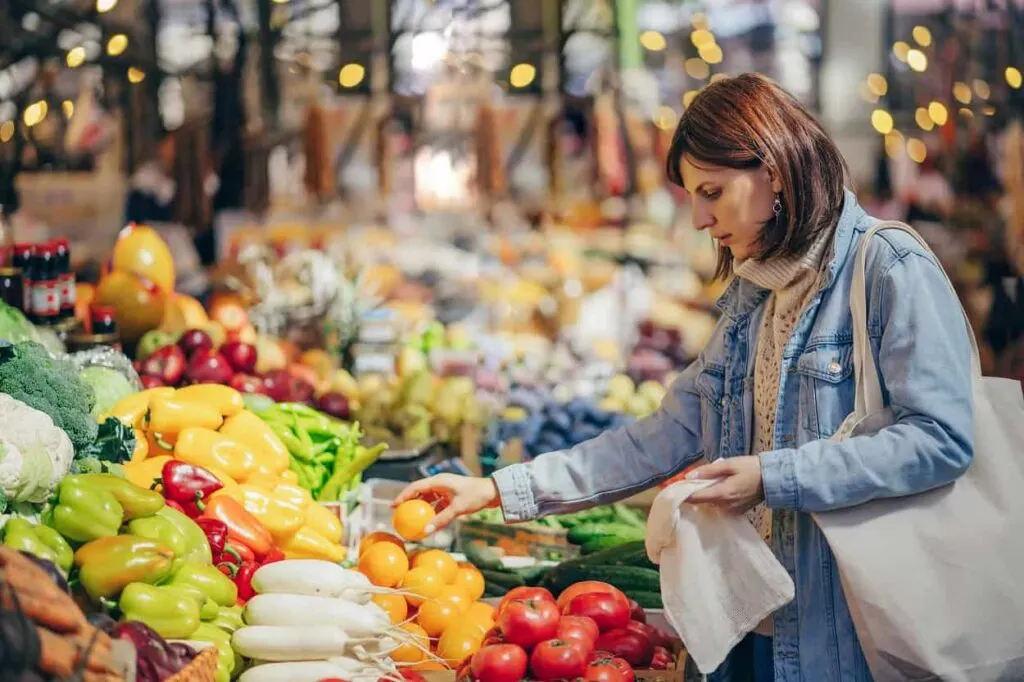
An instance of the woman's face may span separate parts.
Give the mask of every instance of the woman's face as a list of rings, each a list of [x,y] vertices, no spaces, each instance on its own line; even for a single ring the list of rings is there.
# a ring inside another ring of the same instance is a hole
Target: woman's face
[[[735,259],[741,260],[756,256],[760,232],[765,223],[774,217],[772,208],[776,192],[781,191],[781,186],[764,167],[746,170],[700,164],[696,166],[689,155],[683,155],[681,168],[684,183],[691,196],[693,204],[693,224],[696,230],[707,230],[720,245],[728,248]]]

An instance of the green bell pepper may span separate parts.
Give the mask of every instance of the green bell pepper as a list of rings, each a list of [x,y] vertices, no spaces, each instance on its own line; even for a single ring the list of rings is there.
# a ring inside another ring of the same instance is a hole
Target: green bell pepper
[[[207,598],[211,599],[220,606],[231,606],[235,605],[238,595],[237,585],[217,568],[209,564],[205,565],[189,562],[180,565],[166,584],[192,587],[197,589]]]
[[[98,485],[90,482],[82,475],[71,475],[64,478],[59,485],[57,504],[47,516],[45,523],[72,542],[85,543],[103,537],[116,536],[122,523],[124,510],[113,494]]]
[[[189,548],[184,535],[177,525],[167,519],[157,515],[133,519],[127,525],[128,532],[134,535],[156,540],[169,547],[177,559],[183,557]]]
[[[189,639],[195,641],[208,642],[214,644],[218,651],[218,664],[216,680],[230,680],[231,674],[235,668],[235,655],[231,645],[231,635],[211,623],[201,623],[197,629],[192,633]]]
[[[209,543],[203,530],[189,517],[173,508],[166,505],[156,512],[155,517],[167,521],[181,534],[184,539],[185,546],[182,554],[175,554],[180,560],[200,564],[212,564],[212,556]]]
[[[4,534],[3,544],[14,549],[23,551],[53,563],[63,572],[67,574],[73,564],[73,551],[65,539],[54,529],[44,525],[34,525],[24,519],[15,517],[10,519],[3,528]]]
[[[78,579],[85,592],[94,599],[115,597],[130,583],[157,583],[169,575],[173,567],[173,555],[169,549],[156,541],[131,535],[100,538],[84,545],[75,553],[75,562],[79,567]]]
[[[212,621],[218,616],[220,606],[211,599],[204,595],[202,591],[197,588],[188,585],[182,584],[173,586],[190,594],[200,606],[200,619],[205,622]]]
[[[200,608],[195,595],[187,590],[171,586],[155,586],[142,583],[130,583],[123,591],[118,603],[124,619],[142,622],[166,639],[189,639],[200,626]]]
[[[79,475],[85,482],[103,489],[112,494],[124,510],[124,519],[129,520],[154,514],[166,505],[162,495],[158,492],[138,486],[123,477],[107,473],[92,473]]]
[[[237,630],[245,626],[243,618],[243,607],[235,605],[231,606],[220,607],[216,616],[210,623],[214,625],[228,633],[233,634]]]

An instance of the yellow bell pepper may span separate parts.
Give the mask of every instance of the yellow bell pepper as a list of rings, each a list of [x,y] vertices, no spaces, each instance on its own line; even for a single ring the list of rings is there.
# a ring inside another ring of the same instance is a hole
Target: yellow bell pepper
[[[244,484],[240,486],[243,498],[242,503],[245,509],[251,514],[269,531],[276,541],[290,536],[300,529],[304,521],[304,515],[301,509],[285,500],[277,498],[274,493],[266,490]]]
[[[279,477],[264,471],[257,471],[249,475],[245,482],[248,485],[268,491],[273,491],[277,485],[281,482]]]
[[[144,434],[150,455],[163,454],[171,455],[173,453],[174,445],[178,434],[172,434],[167,436],[151,431],[138,431],[139,434]]]
[[[282,540],[278,541],[278,547],[285,555],[286,559],[318,559],[336,562],[343,562],[346,556],[345,549],[339,544],[333,543],[307,526],[303,526],[293,534]]]
[[[209,428],[190,426],[183,429],[178,436],[174,449],[174,456],[182,461],[209,469],[213,468],[222,470],[235,481],[243,481],[255,468],[256,458],[252,451],[233,440]]]
[[[149,455],[150,450],[149,449],[148,441],[141,432],[136,432],[136,444],[130,461],[135,462],[140,462],[146,459]]]
[[[258,468],[272,474],[280,474],[288,469],[290,461],[288,450],[281,440],[263,420],[248,410],[243,410],[233,416],[229,417],[219,431],[255,451],[259,458]]]
[[[139,461],[132,460],[123,464],[122,467],[126,478],[135,485],[145,489],[150,489],[155,480],[161,478],[162,470],[165,463],[171,460],[171,457],[166,455],[160,455]]]
[[[237,481],[223,471],[214,467],[204,467],[222,483],[223,487],[214,493],[211,497],[222,495],[230,497],[241,503],[243,500],[243,495],[240,487]]]
[[[175,394],[175,399],[187,402],[194,402],[201,403],[214,408],[224,417],[231,417],[244,411],[244,402],[241,394],[231,387],[217,384],[196,384],[179,389]]]
[[[306,507],[304,511],[304,526],[316,532],[330,542],[335,543],[340,543],[343,535],[343,526],[338,516],[322,504],[316,502]]]
[[[99,418],[100,423],[109,417],[115,417],[125,424],[130,425],[137,429],[141,427],[144,418],[153,400],[170,396],[176,391],[172,388],[168,387],[158,387],[135,393],[120,400]]]
[[[298,475],[294,472],[289,469],[284,471],[280,473],[280,478],[282,482],[293,485],[298,485]]]
[[[220,427],[223,421],[219,410],[209,405],[200,402],[180,400],[175,396],[163,397],[153,400],[149,408],[149,419],[148,428],[155,433],[164,434],[177,434],[188,428],[202,428],[214,430]]]
[[[288,501],[299,508],[304,510],[314,502],[312,496],[308,490],[297,485],[281,482],[279,479],[272,488],[276,498]]]

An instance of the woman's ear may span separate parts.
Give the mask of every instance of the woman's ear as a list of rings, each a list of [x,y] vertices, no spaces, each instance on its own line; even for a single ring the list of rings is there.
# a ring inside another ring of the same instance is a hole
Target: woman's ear
[[[782,192],[782,185],[777,174],[773,170],[765,168],[768,175],[768,179],[771,185],[772,190],[773,194],[778,194]]]

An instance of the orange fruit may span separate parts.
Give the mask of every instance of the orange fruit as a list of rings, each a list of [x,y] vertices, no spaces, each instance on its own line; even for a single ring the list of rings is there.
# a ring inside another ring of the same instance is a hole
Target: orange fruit
[[[360,543],[358,553],[360,556],[371,546],[381,542],[388,542],[397,546],[404,550],[404,543],[402,539],[390,533],[379,531],[375,531],[364,537]]]
[[[425,651],[429,650],[430,641],[423,628],[414,623],[406,623],[398,627],[403,633],[396,633],[396,638],[400,638],[402,642],[400,646],[390,653],[391,659],[397,663],[413,663],[421,661],[426,657]]]
[[[449,666],[456,667],[468,657],[476,653],[481,647],[484,636],[484,631],[473,624],[455,623],[442,634],[437,644],[437,655],[443,659]]]
[[[174,292],[175,282],[175,271],[173,258],[170,250],[157,231],[148,226],[130,224],[120,231],[114,245],[111,261],[113,271],[133,274],[151,281],[167,296]]]
[[[408,668],[415,671],[446,671],[450,670],[447,666],[440,662],[432,660],[425,660],[412,665]]]
[[[406,600],[413,606],[419,606],[426,600],[432,600],[437,597],[444,585],[438,573],[429,567],[420,567],[408,570],[401,581],[400,586],[405,593]]]
[[[412,567],[431,567],[440,573],[443,581],[447,584],[454,580],[456,576],[458,568],[457,562],[447,552],[437,549],[431,549],[422,551],[416,553],[412,560]]]
[[[438,637],[455,622],[459,619],[459,611],[452,603],[442,601],[430,600],[424,602],[419,609],[416,621],[430,637]]]
[[[382,609],[388,616],[391,623],[396,625],[405,621],[408,616],[408,604],[405,598],[399,594],[377,594],[372,597],[372,601]]]
[[[434,599],[449,603],[455,607],[461,613],[467,612],[473,602],[462,588],[454,585],[445,585]]]
[[[460,589],[473,601],[479,600],[483,595],[485,587],[484,578],[478,569],[471,564],[463,562],[459,564],[456,577],[452,584]]]
[[[409,541],[418,541],[427,536],[426,528],[436,515],[432,506],[423,500],[413,499],[402,503],[393,511],[392,524],[399,536]]]
[[[387,542],[381,542],[370,547],[359,557],[358,570],[368,577],[371,583],[380,587],[394,587],[401,583],[409,569],[408,562],[404,549]]]
[[[476,602],[469,606],[465,614],[465,619],[483,623],[493,624],[495,619],[495,607],[484,602]]]

